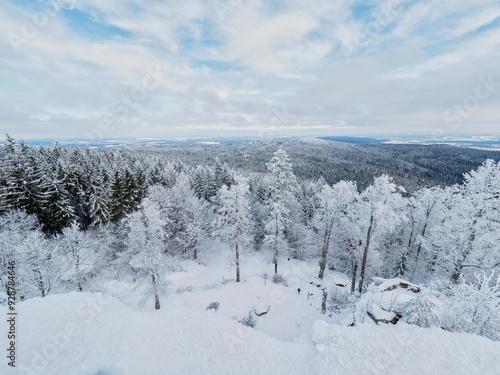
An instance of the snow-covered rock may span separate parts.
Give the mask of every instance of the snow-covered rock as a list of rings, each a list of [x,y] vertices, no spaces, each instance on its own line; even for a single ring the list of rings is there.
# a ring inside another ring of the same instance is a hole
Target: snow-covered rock
[[[376,323],[387,323],[396,324],[402,316],[403,307],[416,298],[423,292],[425,288],[409,282],[401,278],[386,279],[375,277],[372,284],[369,286],[367,291],[357,303],[354,320],[356,324],[364,322],[367,322],[367,318]],[[439,301],[435,300],[435,305],[439,305]],[[434,300],[430,295],[429,298]]]
[[[269,304],[263,303],[259,303],[255,305],[254,310],[255,315],[259,316],[259,317],[266,314],[270,311],[271,307]]]
[[[390,291],[396,289],[406,289],[414,293],[419,293],[422,289],[418,286],[403,279],[399,278],[385,279],[377,277],[372,277],[373,283],[379,291]]]

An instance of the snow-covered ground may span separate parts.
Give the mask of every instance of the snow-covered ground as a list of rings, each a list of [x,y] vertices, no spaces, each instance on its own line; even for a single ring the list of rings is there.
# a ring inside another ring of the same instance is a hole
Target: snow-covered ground
[[[168,295],[161,297],[162,308],[156,312],[151,301],[141,310],[136,309],[141,294],[123,283],[112,282],[107,285],[108,294],[92,293],[73,293],[32,299],[18,304],[18,369],[13,372],[2,362],[0,374],[73,374],[77,375],[198,374],[489,374],[498,374],[500,367],[500,344],[478,336],[445,332],[439,328],[425,329],[400,323],[394,326],[366,324],[350,327],[338,324],[350,311],[320,313],[321,289],[310,284],[317,272],[317,265],[286,259],[280,263],[280,273],[285,277],[288,286],[275,284],[271,281],[272,267],[262,256],[252,256],[242,267],[242,283],[232,283],[234,271],[222,258],[201,262],[185,261],[181,263],[183,271],[171,275]],[[267,314],[255,318],[257,322],[255,328],[246,327],[237,322],[255,310],[259,312],[270,310]],[[349,283],[343,275],[331,273],[321,287]],[[206,310],[207,305],[220,301],[219,310]],[[1,325],[0,337],[6,337],[5,325]],[[0,314],[6,314],[5,306],[0,306]],[[267,270],[269,276],[266,281],[262,274]]]

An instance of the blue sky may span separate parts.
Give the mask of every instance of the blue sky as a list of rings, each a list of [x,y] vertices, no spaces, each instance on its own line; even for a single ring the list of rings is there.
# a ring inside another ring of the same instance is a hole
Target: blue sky
[[[293,135],[499,135],[500,127],[500,5],[499,1],[425,0],[420,1],[286,0],[188,0],[184,1],[94,0],[0,1],[0,130],[17,138],[83,138],[233,136],[271,137]]]

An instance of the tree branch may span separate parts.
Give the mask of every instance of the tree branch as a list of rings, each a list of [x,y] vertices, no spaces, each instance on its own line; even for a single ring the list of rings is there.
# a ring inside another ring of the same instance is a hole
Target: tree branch
[[[484,267],[477,265],[463,265],[463,267],[473,267],[481,269],[492,269],[497,267],[500,266],[500,262],[497,263],[491,267]]]

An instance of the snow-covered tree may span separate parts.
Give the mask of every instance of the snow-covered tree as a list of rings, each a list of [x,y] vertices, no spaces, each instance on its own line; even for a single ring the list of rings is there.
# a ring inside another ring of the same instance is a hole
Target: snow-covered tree
[[[97,227],[101,227],[107,223],[110,219],[110,208],[108,192],[107,190],[108,188],[103,175],[98,175],[94,181],[90,191],[90,213],[92,221],[92,226]]]
[[[445,195],[443,189],[436,187],[424,188],[416,192],[408,207],[409,211],[409,225],[411,225],[411,230],[409,235],[407,249],[404,253],[412,280],[417,276],[423,277],[421,269],[421,261],[426,257],[421,255],[424,251],[423,244],[426,240],[430,228],[435,225],[439,215],[439,210],[442,206],[442,201]]]
[[[27,235],[38,228],[38,223],[35,216],[26,214],[26,212],[21,210],[10,210],[0,217],[0,278],[2,290],[6,293],[8,292],[8,268],[11,261],[18,261],[18,256],[16,250],[23,245]],[[21,262],[15,262],[19,265]]]
[[[233,185],[229,188],[224,184],[219,192],[218,197],[220,205],[217,210],[217,214],[214,224],[213,236],[218,237],[227,242],[234,248],[234,259],[236,267],[236,282],[240,282],[240,259],[241,245],[246,245],[250,241],[252,224],[250,220],[251,218],[251,209],[249,201],[249,189],[246,181],[243,177],[238,177]]]
[[[496,163],[492,160],[488,160],[476,171],[472,171],[464,176],[465,180],[463,185],[452,188],[444,207],[441,224],[433,227],[427,246],[428,250],[433,257],[434,268],[451,274],[451,281],[456,284],[465,269],[491,269],[499,266],[500,252],[498,246],[498,240],[500,236],[500,163]]]
[[[402,197],[396,185],[392,182],[392,178],[383,175],[375,179],[374,183],[362,192],[357,202],[354,206],[354,210],[358,224],[362,229],[364,236],[358,240],[363,241],[363,252],[358,289],[360,294],[363,290],[363,285],[365,277],[369,252],[371,247],[378,236],[391,231],[397,226],[400,221],[404,219],[403,210],[406,202]]]
[[[434,311],[436,306],[434,302],[424,293],[421,293],[419,296],[406,303],[402,308],[402,313],[403,317],[401,321],[411,324],[424,328],[440,327],[440,320]]]
[[[318,207],[313,222],[319,233],[322,237],[321,245],[320,260],[319,278],[323,279],[327,262],[328,254],[333,233],[340,224],[340,220],[348,213],[358,194],[355,183],[342,181],[332,187],[326,184],[322,188],[318,195]]]
[[[86,288],[89,279],[93,277],[95,273],[95,267],[97,256],[93,247],[89,241],[88,237],[85,233],[81,231],[78,224],[75,222],[69,227],[63,229],[62,237],[58,239],[59,245],[59,250],[63,255],[65,259],[65,271],[61,279],[73,288],[82,291]]]
[[[290,211],[288,207],[290,200],[295,199],[294,194],[297,189],[297,182],[288,155],[284,150],[280,148],[275,153],[272,159],[267,165],[270,179],[269,196],[267,203],[269,211],[269,217],[266,226],[266,241],[271,247],[273,251],[273,262],[275,266],[275,274],[278,274],[278,259],[280,254],[280,250],[285,250],[287,247],[285,233],[289,220],[289,215]]]
[[[57,178],[52,183],[52,188],[48,197],[48,207],[45,219],[44,220],[49,229],[49,233],[54,234],[60,233],[62,229],[71,225],[77,218],[74,212],[74,210],[71,204],[69,193],[66,188],[66,183],[67,177],[61,165],[58,165]]]
[[[209,211],[205,202],[196,197],[192,189],[187,174],[180,173],[175,184],[169,191],[169,200],[168,215],[169,219],[172,224],[173,237],[176,243],[180,248],[183,255],[197,259],[199,243],[204,235],[205,219]]]
[[[446,312],[443,320],[444,328],[452,331],[473,333],[491,338],[489,339],[500,341],[500,274],[495,279],[495,273],[493,270],[489,275],[484,273],[476,273],[473,281],[467,283],[463,278],[459,284],[453,284],[449,292],[450,295]]]
[[[146,287],[143,300],[141,302],[142,305],[152,296],[154,297],[155,309],[160,309],[160,296],[163,292],[165,287],[165,274],[169,263],[169,259],[165,253],[165,246],[166,234],[164,228],[166,224],[156,203],[146,197],[142,202],[139,210],[129,215],[127,219],[127,223],[129,231],[128,235],[126,259],[134,272],[141,285]]]
[[[26,236],[22,244],[18,245],[16,250],[17,254],[18,262],[17,262],[19,270],[18,274],[19,282],[22,286],[24,296],[32,296],[38,294],[44,297],[50,293],[56,281],[57,277],[56,270],[54,244],[48,241],[40,230],[31,230],[25,234]]]

